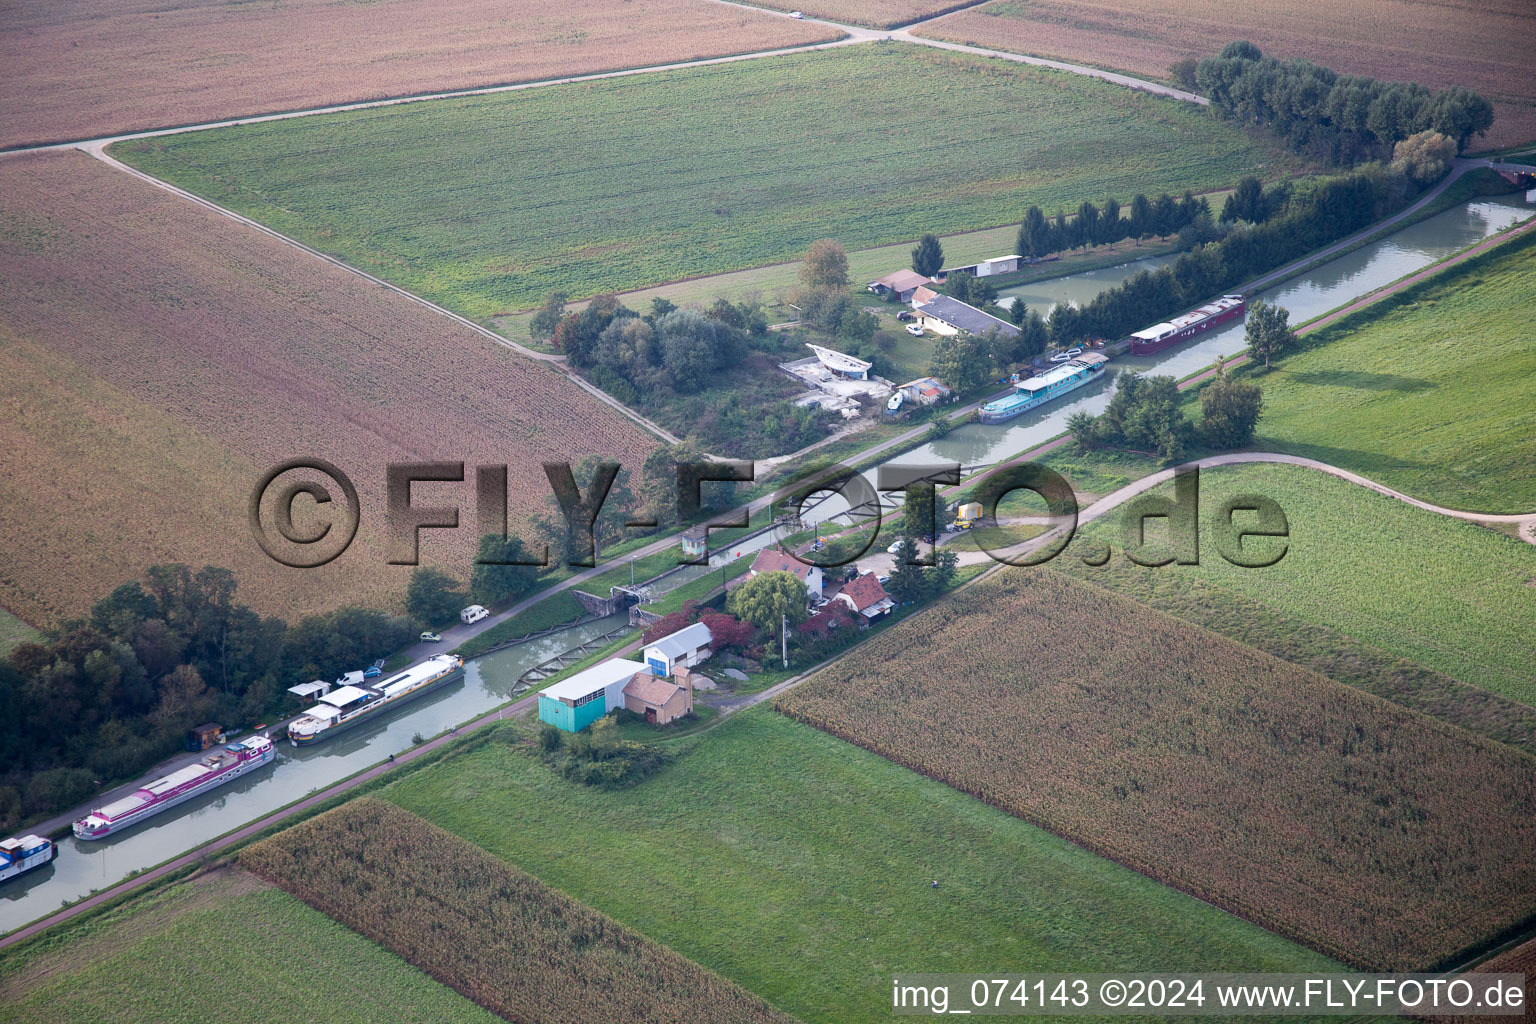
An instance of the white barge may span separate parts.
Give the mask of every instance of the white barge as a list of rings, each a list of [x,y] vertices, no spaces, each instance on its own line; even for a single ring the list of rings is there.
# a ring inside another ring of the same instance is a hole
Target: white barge
[[[331,737],[383,713],[386,708],[399,705],[449,683],[462,673],[463,658],[452,654],[438,654],[385,679],[369,682],[359,679],[322,696],[319,703],[291,722],[288,728],[289,739],[297,746],[309,745]]]
[[[73,823],[74,834],[81,840],[96,840],[126,829],[185,801],[249,773],[271,762],[275,757],[275,744],[265,736],[253,736],[244,740],[229,744],[211,755],[145,785],[133,793],[94,810],[85,817]]]

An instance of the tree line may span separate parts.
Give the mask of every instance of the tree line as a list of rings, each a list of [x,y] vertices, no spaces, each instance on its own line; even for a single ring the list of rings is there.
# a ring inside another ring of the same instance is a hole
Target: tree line
[[[295,699],[284,688],[299,682],[337,678],[411,642],[416,627],[404,617],[353,606],[293,623],[261,615],[236,600],[236,579],[228,569],[175,564],[150,567],[142,580],[121,585],[96,604],[86,618],[64,622],[43,641],[20,643],[0,667],[0,765],[0,830],[12,828],[24,818],[58,811],[91,797],[100,783],[139,774],[180,748],[187,730],[203,722],[259,722]]]
[[[1020,256],[1038,258],[1078,248],[1112,244],[1130,237],[1136,240],[1177,234],[1203,217],[1208,221],[1211,213],[1208,201],[1187,191],[1180,200],[1165,192],[1153,200],[1142,194],[1135,195],[1125,209],[1114,197],[1106,199],[1101,207],[1085,199],[1078,207],[1074,218],[1059,209],[1053,218],[1047,218],[1039,206],[1031,206],[1026,212],[1016,237],[1016,250]]]
[[[1237,223],[1217,241],[1199,245],[1158,270],[1141,271],[1115,288],[1107,289],[1081,308],[1059,303],[1046,323],[1051,343],[1062,345],[1086,338],[1119,338],[1207,301],[1210,297],[1355,232],[1402,206],[1415,191],[1411,178],[1401,169],[1372,164],[1344,176],[1297,182],[1286,199],[1283,213],[1270,213],[1261,224]]]
[[[1218,56],[1198,61],[1194,79],[1217,111],[1238,119],[1262,124],[1303,154],[1348,165],[1365,160],[1389,158],[1395,144],[1420,132],[1433,131],[1454,140],[1459,152],[1475,137],[1485,133],[1494,121],[1490,101],[1461,86],[1435,91],[1414,83],[1387,82],[1364,76],[1341,75],[1305,60],[1282,60],[1265,56],[1257,46],[1246,41],[1229,43]]]

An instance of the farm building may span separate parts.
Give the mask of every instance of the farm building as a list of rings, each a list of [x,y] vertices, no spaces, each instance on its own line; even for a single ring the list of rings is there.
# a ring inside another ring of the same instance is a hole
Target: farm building
[[[690,668],[710,657],[713,638],[708,626],[700,621],[658,640],[644,649],[645,662],[650,672],[659,677],[671,677],[677,667]]]
[[[867,285],[868,290],[880,295],[894,294],[900,301],[908,301],[916,289],[931,282],[929,278],[911,270],[900,270],[887,275]]]
[[[967,272],[978,278],[1018,271],[1022,258],[1019,254],[1010,254],[981,261],[976,264],[940,269],[935,276],[935,280],[942,282],[952,273]]]
[[[809,596],[820,596],[823,588],[823,575],[820,567],[802,562],[788,554],[773,548],[766,548],[757,552],[749,572],[750,577],[762,572],[784,571],[794,574],[805,583]]]
[[[647,671],[646,666],[638,662],[624,659],[614,659],[594,666],[551,686],[540,694],[538,703],[540,720],[569,732],[578,732],[610,711],[625,707],[624,688],[635,675]]]
[[[903,393],[906,400],[925,406],[934,405],[952,395],[953,391],[937,379],[931,376],[918,379],[898,386],[897,390]]]
[[[943,294],[928,286],[921,286],[912,293],[910,300],[911,305],[916,308],[929,302]]]
[[[633,676],[623,688],[625,707],[630,711],[645,718],[648,724],[665,725],[690,713],[693,708],[693,690],[686,671],[682,672],[678,680],[659,678],[651,673],[642,671]]]
[[[916,309],[916,321],[918,325],[939,334],[952,336],[962,333],[980,335],[994,329],[1005,337],[1016,337],[1020,329],[1014,325],[949,296],[940,296]]]
[[[896,607],[895,603],[889,596],[873,573],[865,573],[846,584],[834,599],[845,604],[860,616],[866,624]]]
[[[685,558],[691,560],[703,559],[707,554],[707,532],[705,527],[701,525],[692,527],[684,531],[682,538],[682,547]]]

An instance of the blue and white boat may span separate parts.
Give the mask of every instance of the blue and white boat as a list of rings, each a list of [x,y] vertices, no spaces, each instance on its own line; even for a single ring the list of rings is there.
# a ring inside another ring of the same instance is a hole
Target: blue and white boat
[[[982,406],[978,416],[981,423],[1002,423],[1101,378],[1108,358],[1099,353],[1084,353],[1039,375],[1016,383],[1012,394]]]
[[[32,834],[19,838],[10,838],[0,841],[0,883],[30,870],[46,865],[53,860],[56,854],[56,845],[49,839]]]

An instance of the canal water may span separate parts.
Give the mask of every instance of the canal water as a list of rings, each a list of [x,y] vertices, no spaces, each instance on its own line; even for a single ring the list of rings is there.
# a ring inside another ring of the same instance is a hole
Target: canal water
[[[586,623],[469,663],[463,680],[390,713],[385,719],[303,751],[280,739],[277,763],[118,835],[90,843],[64,839],[56,862],[0,886],[0,933],[10,931],[140,870],[158,864],[412,746],[415,734],[428,737],[478,716],[509,699],[518,678],[530,667],[623,624],[623,615]],[[1438,214],[1258,295],[1290,309],[1292,322],[1303,321],[1359,297],[1535,213],[1517,196],[1482,200]],[[934,442],[894,458],[892,463],[910,465],[960,462],[966,466],[992,463],[1025,451],[1061,432],[1069,414],[1081,410],[1098,413],[1107,405],[1115,373],[1126,370],[1182,376],[1242,348],[1243,325],[1239,323],[1152,357],[1124,357],[1113,361],[1103,381],[1004,425],[966,424]],[[1083,303],[1142,269],[1160,265],[1163,260],[1152,258],[1005,291],[1003,297],[1018,296],[1044,316],[1055,302]],[[771,544],[773,534],[764,534],[720,551],[711,560],[712,568]],[[808,522],[824,521],[846,509],[839,498],[819,504],[805,516]],[[654,597],[710,571],[702,567],[678,573],[657,586]]]
[[[626,623],[627,613],[590,622],[468,662],[462,680],[387,713],[383,720],[360,726],[316,746],[295,749],[285,738],[277,740],[278,757],[271,765],[163,813],[119,835],[85,843],[71,836],[60,841],[59,855],[52,864],[8,881],[0,890],[0,933],[11,931],[72,901],[115,883],[136,870],[151,867],[340,780],[414,745],[414,736],[430,737],[481,715],[510,699],[519,676],[540,662]]]
[[[1262,298],[1288,309],[1295,325],[1354,300],[1535,214],[1536,210],[1518,195],[1483,199],[1434,215],[1306,273],[1248,298]],[[966,466],[993,463],[1027,450],[1064,431],[1067,418],[1079,410],[1099,414],[1108,405],[1116,374],[1125,370],[1182,377],[1212,363],[1218,355],[1233,355],[1244,349],[1244,325],[1241,320],[1152,356],[1124,356],[1112,360],[1102,380],[1002,425],[967,424],[892,461],[902,464],[960,463]],[[1126,265],[1003,291],[1002,297],[1018,296],[1044,316],[1055,302],[1070,301],[1080,305],[1142,269],[1159,266],[1163,260],[1145,259]]]

